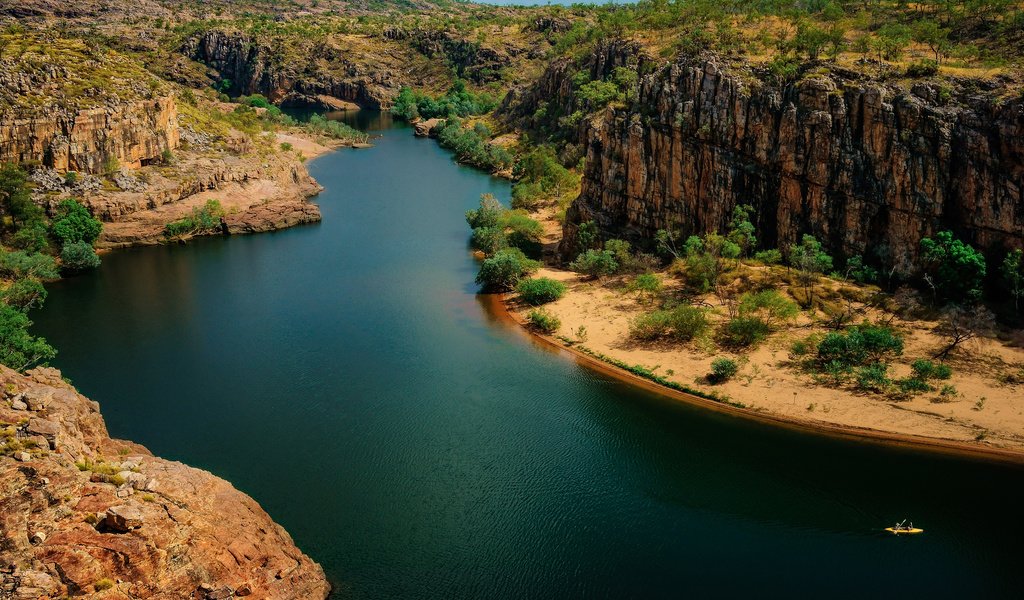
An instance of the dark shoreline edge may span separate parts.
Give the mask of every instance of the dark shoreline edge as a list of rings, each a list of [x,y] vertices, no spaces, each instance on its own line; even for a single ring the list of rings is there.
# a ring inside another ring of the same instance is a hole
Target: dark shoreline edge
[[[568,345],[553,337],[541,333],[532,328],[511,309],[510,302],[513,294],[490,294],[481,296],[496,316],[520,327],[533,339],[555,349],[568,352],[576,362],[625,382],[668,398],[733,416],[781,427],[800,432],[883,446],[919,451],[959,458],[1024,468],[1024,451],[977,445],[965,442],[907,434],[892,433],[874,429],[808,421],[760,412],[678,390],[657,383]]]

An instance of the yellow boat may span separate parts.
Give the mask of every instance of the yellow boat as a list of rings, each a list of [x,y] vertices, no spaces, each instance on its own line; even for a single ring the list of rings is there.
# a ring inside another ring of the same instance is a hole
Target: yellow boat
[[[889,527],[884,530],[892,533],[896,535],[911,534],[918,534],[923,532],[924,530],[920,528],[908,527]]]

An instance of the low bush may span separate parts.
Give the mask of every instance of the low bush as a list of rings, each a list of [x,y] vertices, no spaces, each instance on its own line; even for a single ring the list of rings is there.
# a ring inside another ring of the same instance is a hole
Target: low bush
[[[19,279],[30,277],[44,280],[51,279],[57,279],[59,275],[55,260],[50,256],[38,253],[27,253],[23,251],[6,252],[0,247],[0,276],[11,279]]]
[[[759,317],[741,316],[729,320],[719,329],[719,340],[724,346],[742,348],[754,346],[767,338],[771,331],[769,324]]]
[[[578,256],[575,260],[570,263],[569,268],[574,271],[592,278],[598,278],[605,276],[614,274],[618,269],[619,265],[614,256],[613,252],[606,250],[602,250],[590,249]]]
[[[560,328],[561,324],[560,320],[556,317],[543,309],[534,309],[529,312],[527,318],[530,324],[534,327],[546,333],[552,333],[556,331]]]
[[[65,244],[62,249],[60,255],[62,266],[65,270],[72,271],[80,271],[97,268],[100,264],[101,260],[94,250],[91,245],[86,242],[82,241]]]
[[[880,363],[876,363],[858,368],[856,372],[856,379],[857,387],[863,390],[879,392],[884,391],[890,383],[887,373],[888,371],[888,365]]]
[[[517,284],[516,289],[522,299],[529,304],[538,305],[554,301],[562,297],[565,293],[566,287],[562,282],[544,277],[538,278],[524,279]]]
[[[716,358],[711,365],[711,372],[708,376],[708,380],[714,383],[722,383],[732,378],[738,371],[738,366],[736,362],[731,359],[725,358]]]
[[[670,317],[668,311],[654,311],[637,316],[630,324],[629,335],[633,338],[642,341],[652,341],[665,336],[668,332],[670,328]]]
[[[686,341],[691,340],[703,333],[709,328],[709,323],[707,318],[706,311],[700,308],[688,305],[681,305],[669,311],[669,322],[671,329],[671,336],[679,340]]]
[[[498,251],[491,257],[484,260],[475,281],[487,291],[507,291],[515,288],[521,279],[538,267],[539,263],[526,258],[522,251],[516,248],[506,248]]]
[[[938,379],[944,380],[949,379],[952,375],[952,369],[947,365],[939,363],[933,363],[932,361],[924,359],[918,359],[913,362],[911,366],[915,376],[921,380]]]
[[[660,292],[663,286],[661,277],[653,273],[645,273],[636,276],[627,287],[628,291],[636,293],[640,302],[649,302]]]
[[[221,225],[221,218],[225,215],[225,211],[218,200],[210,199],[202,208],[193,208],[190,215],[165,225],[164,234],[168,237],[175,237],[210,232],[219,229]]]
[[[770,249],[768,250],[760,251],[755,253],[754,259],[767,265],[774,265],[782,262],[782,253],[777,249]]]
[[[852,327],[845,332],[830,332],[818,343],[817,356],[819,363],[824,364],[835,361],[854,366],[885,362],[886,357],[902,355],[903,345],[902,337],[889,327],[881,326],[866,325]]]

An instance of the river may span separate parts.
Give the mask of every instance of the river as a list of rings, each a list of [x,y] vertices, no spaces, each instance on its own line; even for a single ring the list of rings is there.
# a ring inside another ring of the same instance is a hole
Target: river
[[[190,244],[119,251],[106,255],[98,272],[54,284],[34,328],[60,350],[55,362],[83,393],[99,401],[112,435],[145,444],[156,454],[210,470],[254,497],[326,571],[341,598],[655,598],[744,596],[899,597],[1016,597],[1024,578],[1020,565],[1024,479],[1020,470],[791,432],[696,408],[632,388],[537,344],[477,296],[464,214],[486,191],[508,201],[509,183],[454,164],[448,153],[381,114],[350,114],[350,122],[381,136],[373,149],[335,151],[308,164],[326,190],[318,198],[324,222],[269,234],[196,240]],[[899,539],[879,530],[907,516],[926,533]]]

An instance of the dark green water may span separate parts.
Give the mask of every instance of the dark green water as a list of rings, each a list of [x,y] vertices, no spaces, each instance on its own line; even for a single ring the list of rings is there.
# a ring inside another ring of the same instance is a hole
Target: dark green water
[[[160,455],[211,470],[253,496],[328,573],[342,598],[911,597],[1011,597],[1021,585],[1023,472],[802,435],[709,413],[632,389],[542,348],[491,313],[476,295],[463,215],[485,191],[507,199],[508,184],[456,165],[436,144],[364,114],[358,124],[384,135],[371,150],[333,152],[308,165],[322,185],[323,224],[268,234],[112,253],[97,273],[53,285],[46,309],[34,316],[38,329],[61,350],[56,363],[87,394],[100,401],[112,435],[141,442]],[[927,532],[913,539],[895,538],[878,530],[908,515]]]

